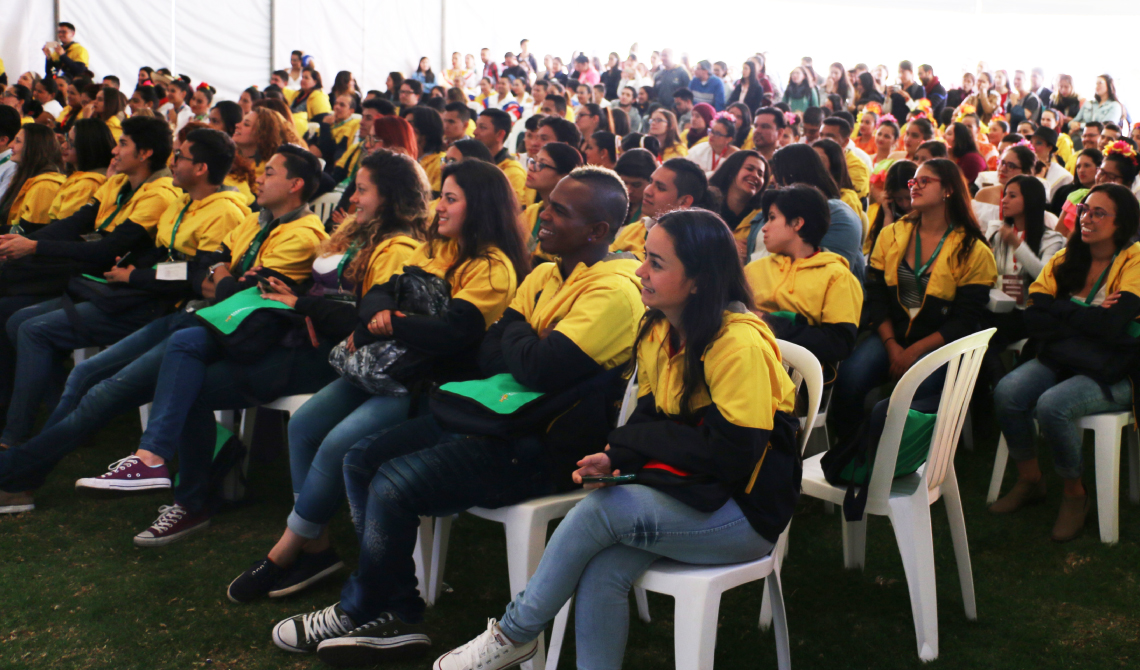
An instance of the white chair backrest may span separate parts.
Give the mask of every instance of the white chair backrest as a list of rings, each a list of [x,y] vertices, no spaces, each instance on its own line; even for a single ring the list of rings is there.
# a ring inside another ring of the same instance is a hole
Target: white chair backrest
[[[810,436],[821,402],[824,384],[822,367],[817,358],[804,347],[782,340],[777,340],[782,360],[798,392],[802,384],[806,384],[808,401],[807,414],[801,421],[802,428],[799,447],[802,454]]]
[[[635,366],[631,377],[627,385],[623,398],[616,426],[619,427],[624,426],[627,422],[632,414],[636,406],[638,398],[638,368]]]
[[[941,485],[952,462],[979,370],[990,339],[997,329],[990,328],[949,343],[920,360],[902,376],[891,395],[884,429],[879,442],[868,493],[868,504],[886,500],[891,488],[899,448],[908,412],[916,391],[924,380],[946,364],[947,370],[933,434],[924,473],[928,489],[934,489]]]
[[[323,222],[328,220],[340,199],[340,194],[333,192],[322,195],[310,204],[310,208],[318,217]]]

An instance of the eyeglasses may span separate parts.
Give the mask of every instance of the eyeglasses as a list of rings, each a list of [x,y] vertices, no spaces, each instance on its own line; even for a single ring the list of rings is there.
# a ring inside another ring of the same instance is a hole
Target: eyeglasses
[[[710,135],[723,138],[730,138],[734,136],[728,133],[724,133],[713,130],[709,130],[708,133]]]
[[[1003,170],[1013,170],[1020,171],[1022,168],[1018,163],[1002,160],[999,165],[999,168]]]
[[[1100,222],[1110,214],[1107,211],[1098,207],[1095,208],[1087,204],[1083,203],[1076,206],[1078,220],[1084,219],[1087,214],[1092,221]]]
[[[183,159],[188,160],[193,163],[197,161],[192,156],[185,154],[179,150],[175,150],[173,154],[173,162],[177,163],[178,161]]]
[[[532,157],[528,157],[527,162],[527,167],[529,171],[535,172],[539,172],[543,169],[547,169],[556,170],[555,166],[542,163]]]
[[[923,176],[924,177],[917,177],[909,180],[907,184],[910,189],[923,189],[932,182],[941,182],[942,180],[938,178],[927,177]]]
[[[375,146],[381,144],[381,139],[377,136],[373,135],[369,135],[364,138],[364,142],[366,146]]]
[[[652,117],[651,116],[650,121],[651,124],[656,123],[667,123],[667,119],[662,118],[658,117]]]
[[[1102,168],[1098,168],[1096,175],[1097,181],[1105,180],[1109,182],[1123,185],[1124,179],[1122,176],[1108,171]]]

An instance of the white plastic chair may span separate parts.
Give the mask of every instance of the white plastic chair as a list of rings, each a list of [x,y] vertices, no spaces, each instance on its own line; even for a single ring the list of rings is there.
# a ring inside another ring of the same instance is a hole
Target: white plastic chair
[[[256,423],[257,408],[248,408],[242,412],[240,430],[233,430],[238,435],[247,448],[245,456],[241,464],[240,469],[236,468],[229,473],[223,481],[223,498],[232,501],[241,500],[245,494],[245,485],[251,454],[249,448],[252,444],[254,427]],[[285,396],[264,404],[259,408],[286,411],[290,417],[307,401],[311,398],[313,394],[299,394],[301,395]],[[232,427],[234,411],[215,413],[229,416]],[[227,424],[223,419],[219,418],[223,425]]]
[[[1128,439],[1130,499],[1132,503],[1140,503],[1140,445],[1133,425],[1135,421],[1133,414],[1127,411],[1088,415],[1077,421],[1080,428],[1094,432],[1094,465],[1096,484],[1097,512],[1101,542],[1114,545],[1119,539],[1119,506],[1121,439],[1121,431],[1125,429]],[[987,500],[988,505],[998,499],[1009,455],[1006,439],[1003,433],[999,440]]]
[[[523,590],[538,566],[546,545],[548,525],[551,521],[565,517],[574,506],[588,494],[589,490],[579,489],[496,509],[474,508],[467,511],[477,517],[502,523],[506,534],[508,573],[512,597]],[[431,606],[439,596],[445,567],[451,523],[456,516],[434,518],[434,533],[432,517],[422,517],[415,555],[418,577],[426,573],[428,586],[425,600]],[[537,655],[522,668],[544,668],[551,670],[556,668],[572,600],[568,601],[556,617],[552,634],[549,657],[546,656],[543,639],[540,635]],[[620,427],[626,423],[636,407],[638,386],[636,368],[626,388],[616,425]]]
[[[976,606],[965,524],[953,461],[969,402],[988,343],[995,329],[989,329],[949,343],[920,360],[901,378],[891,395],[884,430],[880,439],[869,485],[865,514],[888,516],[894,529],[909,587],[919,655],[924,662],[938,657],[938,618],[932,533],[929,507],[941,497],[945,498],[967,619],[976,620]],[[905,421],[915,392],[924,380],[945,365],[946,375],[927,461],[915,474],[894,478],[894,472]],[[803,490],[805,494],[842,505],[847,487],[832,485],[825,479],[819,457],[811,457],[804,462]],[[843,518],[845,568],[863,568],[865,561],[866,519],[849,523]]]
[[[332,192],[323,195],[310,203],[310,207],[313,212],[323,222],[328,220],[339,201],[341,194]]]
[[[788,524],[770,555],[754,561],[724,565],[692,565],[665,559],[657,560],[634,585],[640,619],[650,622],[645,590],[670,595],[675,598],[674,619],[674,637],[676,668],[680,670],[710,670],[713,666],[721,596],[724,592],[741,585],[763,579],[766,583],[760,619],[760,630],[766,630],[774,621],[776,639],[778,668],[788,670],[791,666],[789,641],[780,574],[782,556],[787,548]],[[779,341],[782,359],[798,389],[801,383],[806,384],[808,393],[807,415],[801,419],[802,430],[798,446],[801,452],[807,444],[815,424],[823,393],[823,374],[821,365],[811,353],[802,347],[789,342]]]

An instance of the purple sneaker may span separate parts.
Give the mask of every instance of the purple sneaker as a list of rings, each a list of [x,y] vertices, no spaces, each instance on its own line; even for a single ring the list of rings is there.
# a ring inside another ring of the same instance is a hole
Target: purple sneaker
[[[208,527],[210,523],[210,516],[205,513],[192,514],[178,503],[170,506],[163,506],[159,508],[160,516],[148,529],[135,536],[133,541],[136,546],[144,547],[161,546],[177,541],[185,537]]]
[[[144,464],[137,456],[132,455],[108,465],[108,472],[93,478],[82,478],[76,481],[76,489],[134,491],[172,488],[169,468],[164,464],[152,467]]]

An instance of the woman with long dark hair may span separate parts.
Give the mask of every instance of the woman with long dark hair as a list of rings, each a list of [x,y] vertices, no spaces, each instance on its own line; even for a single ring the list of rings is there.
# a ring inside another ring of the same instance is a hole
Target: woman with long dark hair
[[[1035,172],[1038,159],[1033,150],[1023,145],[1015,145],[1005,150],[1000,159],[997,170],[998,184],[982,188],[975,194],[973,204],[974,213],[981,224],[986,225],[991,221],[1000,220],[1000,206],[1006,184],[1016,176],[1024,175],[1033,176]]]
[[[681,140],[676,117],[672,111],[660,108],[652,112],[649,118],[648,134],[658,141],[660,148],[658,156],[659,161],[663,162],[675,157],[685,157],[689,150]]]
[[[912,213],[883,228],[875,245],[865,283],[867,305],[863,321],[873,329],[840,368],[828,414],[842,441],[851,438],[864,419],[863,405],[868,392],[879,385],[899,378],[922,357],[947,343],[981,329],[991,288],[996,280],[995,260],[972,211],[968,187],[957,166],[947,159],[934,159],[923,164],[910,182]],[[930,376],[915,394],[916,401],[941,394],[942,373]]]
[[[1037,457],[1036,436],[1037,430],[1052,449],[1054,468],[1064,483],[1061,507],[1051,535],[1054,541],[1067,541],[1079,535],[1092,504],[1083,484],[1082,431],[1077,422],[1088,414],[1131,410],[1137,358],[1134,333],[1140,310],[1140,245],[1132,241],[1140,225],[1140,206],[1128,187],[1112,184],[1094,186],[1082,204],[1079,230],[1072,233],[1064,250],[1053,256],[1031,288],[1024,317],[1027,328],[1041,344],[1038,357],[1019,366],[1001,380],[994,392],[995,413],[1019,475],[1012,489],[989,508],[992,513],[1009,513],[1045,498],[1045,482]]]
[[[321,122],[327,114],[332,113],[332,106],[328,94],[324,92],[320,73],[316,69],[306,68],[301,73],[300,85],[302,91],[294,97],[290,105],[290,109],[293,113],[306,112],[309,122]]]
[[[49,211],[49,220],[53,221],[69,217],[90,201],[100,186],[106,181],[108,168],[113,157],[114,141],[109,129],[97,119],[79,119],[63,137],[61,156],[70,174],[60,187]]]
[[[874,102],[881,105],[884,101],[884,97],[877,89],[873,75],[869,72],[862,72],[856,80],[855,85],[855,97],[854,106],[857,111],[860,110],[869,103]]]
[[[869,227],[869,219],[856,192],[849,173],[844,151],[834,140],[824,138],[816,141],[811,145],[819,155],[822,162],[835,183],[839,188],[840,194],[839,199],[846,204],[855,212],[863,226],[864,234]]]
[[[745,103],[737,102],[727,105],[725,113],[732,117],[735,129],[732,144],[741,149],[754,149],[753,138],[752,108],[747,107]]]
[[[20,233],[33,231],[49,223],[51,206],[65,179],[62,173],[63,163],[60,147],[53,131],[48,127],[37,124],[25,124],[17,133],[11,145],[12,152],[11,159],[18,166],[0,203],[0,225],[11,227],[4,232]]]
[[[814,107],[819,105],[818,91],[812,85],[804,67],[800,66],[793,69],[783,96],[783,102],[787,104],[792,112],[801,114],[809,107]]]
[[[736,246],[723,221],[708,211],[689,209],[665,214],[651,230],[645,246],[649,257],[637,272],[643,284],[642,298],[648,309],[635,346],[641,396],[629,424],[610,433],[608,450],[582,458],[573,477],[580,484],[585,476],[637,474],[637,483],[599,488],[578,504],[559,525],[525,591],[510,604],[498,624],[493,619],[483,634],[437,661],[436,667],[475,667],[464,660],[496,657],[504,668],[533,654],[538,637],[572,595],[576,595],[576,637],[580,667],[620,667],[628,630],[628,593],[632,584],[659,557],[707,565],[754,560],[770,552],[791,515],[798,497],[801,469],[795,440],[794,387],[780,363],[779,348],[771,332],[752,312],[752,294],[736,254]],[[648,523],[655,533],[635,531]]]
[[[584,139],[584,147],[583,154],[586,164],[613,169],[616,163],[620,147],[618,143],[619,136],[611,131],[599,130]]]
[[[1097,78],[1094,97],[1087,100],[1073,119],[1071,123],[1080,124],[1096,121],[1103,123],[1111,122],[1116,123],[1120,122],[1123,115],[1121,105],[1117,98],[1114,80],[1109,74],[1102,74]]]
[[[755,150],[737,151],[724,160],[709,179],[709,186],[717,189],[721,197],[720,215],[729,227],[738,243],[742,258],[746,250],[752,220],[760,213],[761,199],[770,179],[768,162]]]
[[[829,68],[829,75],[822,89],[824,93],[829,95],[833,94],[839,96],[845,107],[847,102],[851,100],[852,96],[852,92],[848,80],[847,71],[841,62],[833,62]]]
[[[732,91],[727,101],[729,105],[739,102],[743,104],[749,112],[762,107],[762,103],[764,91],[758,77],[755,65],[752,61],[748,60],[742,64],[742,74],[741,78]],[[750,122],[747,126],[751,127]]]
[[[110,87],[104,87],[96,94],[93,104],[93,117],[103,121],[109,128],[116,142],[122,134],[121,124],[126,115],[129,104],[124,94],[117,89]]]
[[[949,148],[948,157],[954,161],[961,171],[968,183],[972,184],[980,173],[987,170],[985,158],[979,152],[975,139],[968,126],[960,122],[955,122],[946,128],[944,138]]]

